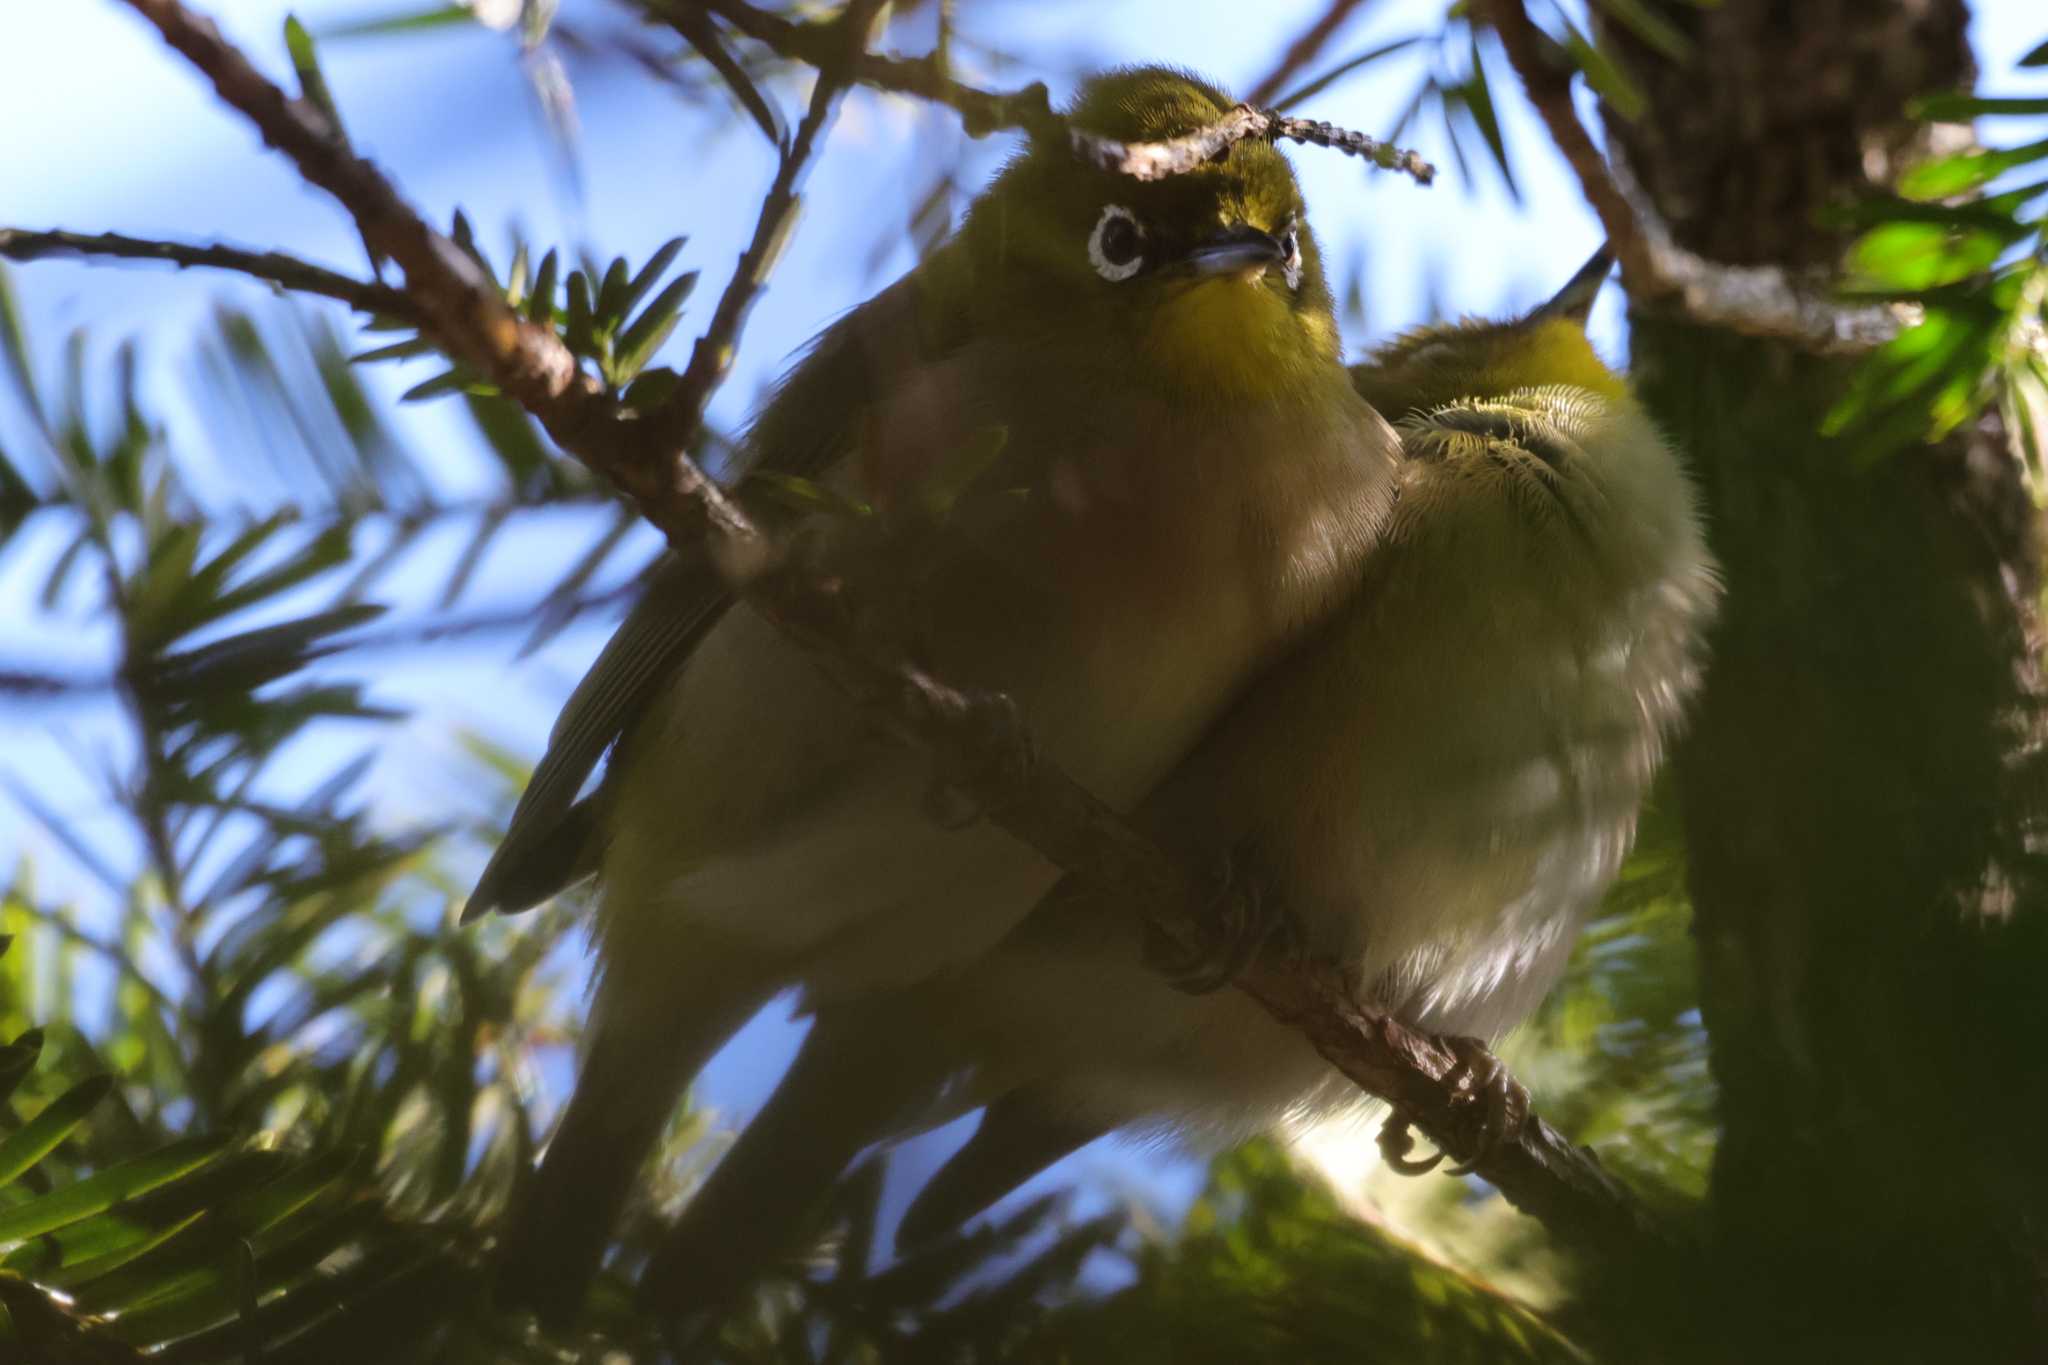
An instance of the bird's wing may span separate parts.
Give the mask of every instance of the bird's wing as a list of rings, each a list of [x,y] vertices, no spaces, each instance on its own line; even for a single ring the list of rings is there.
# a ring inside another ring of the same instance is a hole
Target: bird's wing
[[[507,833],[485,868],[463,911],[464,923],[495,910],[511,914],[539,903],[594,872],[591,842],[595,822],[590,802],[576,800],[591,772],[628,723],[689,656],[703,636],[722,616],[729,599],[714,571],[699,559],[669,554],[658,563],[643,594],[565,704],[549,739],[547,750],[515,808]]]
[[[731,594],[714,567],[701,554],[668,554],[654,570],[646,591],[570,697],[503,839],[467,900],[464,923],[495,910],[511,914],[540,902],[595,871],[594,820],[590,804],[576,799],[602,758],[659,690],[671,681],[731,604]],[[854,448],[865,416],[907,362],[941,353],[961,340],[960,322],[936,311],[918,271],[906,276],[825,330],[779,388],[748,434],[745,473],[811,480],[827,474]]]

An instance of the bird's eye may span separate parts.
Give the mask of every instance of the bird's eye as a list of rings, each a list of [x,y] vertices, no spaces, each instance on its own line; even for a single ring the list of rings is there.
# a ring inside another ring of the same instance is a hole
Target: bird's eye
[[[1088,250],[1090,262],[1101,277],[1112,282],[1127,280],[1139,272],[1143,265],[1144,236],[1135,216],[1123,206],[1111,205],[1105,207],[1089,237]]]
[[[1284,252],[1283,275],[1289,289],[1298,288],[1301,280],[1302,260],[1299,225],[1294,216],[1290,214],[1278,239]]]

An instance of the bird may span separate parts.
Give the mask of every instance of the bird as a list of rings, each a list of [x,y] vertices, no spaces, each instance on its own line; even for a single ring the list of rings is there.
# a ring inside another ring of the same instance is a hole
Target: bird
[[[1647,793],[1699,679],[1720,584],[1684,464],[1587,340],[1584,320],[1612,262],[1604,248],[1551,299],[1518,318],[1425,326],[1384,345],[1353,371],[1357,390],[1396,423],[1405,451],[1397,502],[1382,544],[1362,564],[1346,603],[1270,668],[1140,805],[1134,818],[1172,853],[1263,889],[1286,912],[1298,949],[1342,965],[1363,1004],[1454,1042],[1493,1040],[1531,1011],[1562,972],[1578,929],[1618,873]],[[1277,1124],[1367,1112],[1368,1100],[1296,1033],[1235,990],[1188,993],[1153,968],[1141,915],[1110,892],[1069,878],[992,951],[906,989],[821,1005],[790,1072],[690,1204],[650,1273],[672,1290],[735,1279],[717,1263],[735,1245],[750,1263],[800,1233],[807,1183],[830,1183],[864,1149],[983,1109],[978,1128],[913,1198],[894,1235],[899,1248],[931,1242],[1081,1144],[1117,1130],[1216,1150]]]
[[[1185,756],[1249,681],[1338,605],[1383,532],[1399,468],[1399,438],[1349,381],[1319,255],[1292,167],[1269,141],[1243,141],[1188,173],[1142,183],[1079,156],[1066,136],[1033,136],[970,207],[957,232],[903,278],[828,328],[772,394],[745,435],[742,499],[770,509],[795,488],[884,565],[901,591],[887,622],[907,660],[954,686],[1009,699],[1043,755],[1112,806],[1133,805]],[[597,968],[577,1086],[535,1173],[515,1199],[497,1248],[499,1294],[556,1322],[573,1319],[647,1155],[692,1077],[742,1022],[790,985],[815,1005],[900,990],[973,959],[998,944],[1058,878],[1055,866],[989,823],[936,818],[932,764],[888,737],[802,651],[728,591],[701,553],[668,560],[572,696],[464,916],[517,911],[595,875]],[[1066,112],[1073,126],[1126,142],[1175,138],[1216,122],[1234,107],[1224,91],[1184,71],[1143,66],[1090,78]],[[594,792],[580,792],[609,752]]]

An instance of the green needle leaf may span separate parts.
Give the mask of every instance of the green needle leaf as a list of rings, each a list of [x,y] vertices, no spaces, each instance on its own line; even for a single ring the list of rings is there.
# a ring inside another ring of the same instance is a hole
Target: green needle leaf
[[[113,1077],[103,1075],[92,1077],[73,1086],[0,1144],[0,1186],[13,1181],[48,1154],[76,1129],[113,1088]]]

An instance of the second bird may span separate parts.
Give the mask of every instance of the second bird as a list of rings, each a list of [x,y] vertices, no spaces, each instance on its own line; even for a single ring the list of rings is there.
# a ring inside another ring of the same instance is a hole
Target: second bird
[[[1618,872],[1665,745],[1698,678],[1702,636],[1719,594],[1690,483],[1677,457],[1586,341],[1583,316],[1611,263],[1602,253],[1552,301],[1519,320],[1428,327],[1388,345],[1357,371],[1358,388],[1400,424],[1407,460],[1387,541],[1358,572],[1347,604],[1258,682],[1138,811],[1143,825],[1198,866],[1226,852],[1292,914],[1308,950],[1348,968],[1366,1003],[1427,1031],[1493,1039],[1532,1010],[1562,971],[1579,927]],[[989,1106],[974,1136],[916,1199],[897,1234],[901,1245],[948,1229],[1077,1146],[1118,1128],[1167,1133],[1214,1148],[1284,1119],[1321,1117],[1358,1105],[1362,1096],[1296,1033],[1237,991],[1183,994],[1145,965],[1145,931],[1134,909],[1077,886],[1063,886],[991,955],[912,990],[824,1006],[787,1078],[693,1202],[652,1275],[672,1294],[716,1303],[763,1257],[787,1247],[817,1196],[867,1144]]]

